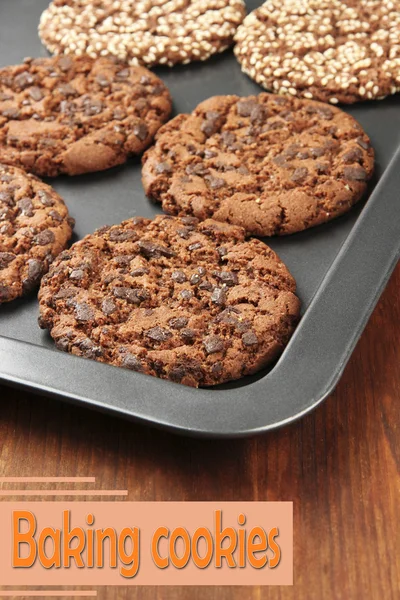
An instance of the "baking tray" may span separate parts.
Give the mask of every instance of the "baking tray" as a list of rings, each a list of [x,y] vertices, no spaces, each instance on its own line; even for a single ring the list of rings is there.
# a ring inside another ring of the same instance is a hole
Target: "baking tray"
[[[290,268],[298,283],[298,293],[302,302],[302,320],[284,353],[273,367],[253,376],[212,389],[195,389],[66,354],[56,350],[50,337],[37,326],[38,306],[35,295],[0,307],[0,381],[20,387],[186,434],[214,437],[234,437],[263,432],[293,421],[311,410],[332,392],[369,317],[399,257],[400,243],[400,140],[400,98],[396,96],[380,102],[370,102],[345,108],[359,121],[371,138],[376,152],[376,174],[370,190],[370,197],[340,219],[314,229],[287,237],[266,240]],[[76,221],[74,241],[104,224],[113,224],[135,215],[151,217],[162,211],[146,199],[142,189],[139,160],[132,160],[128,164],[105,172],[71,178],[59,177],[50,182],[63,197]],[[215,94],[235,94],[243,96],[260,92],[260,88],[242,73],[230,50],[203,63],[155,70],[171,90],[174,101],[174,113],[189,112],[202,100]],[[19,63],[26,56],[45,56],[46,52],[36,35],[39,18],[49,0],[0,0],[0,66]],[[250,11],[261,2],[247,2]]]

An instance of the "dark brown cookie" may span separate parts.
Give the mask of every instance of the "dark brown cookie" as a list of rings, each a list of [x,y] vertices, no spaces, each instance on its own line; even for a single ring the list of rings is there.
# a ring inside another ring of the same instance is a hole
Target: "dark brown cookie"
[[[400,90],[400,4],[391,0],[303,0],[299,2],[291,0],[269,0],[247,16],[235,35],[236,46],[234,50],[243,71],[268,90],[337,104],[383,98]]]
[[[155,133],[168,117],[171,109],[171,99],[167,89],[158,77],[142,67],[129,67],[115,60],[102,58],[94,61],[88,57],[77,58],[63,57],[27,59],[24,64],[0,69],[0,152],[1,160],[42,176],[55,176],[61,173],[72,175],[103,170],[125,162],[129,155],[141,153],[151,142]]]
[[[71,237],[74,221],[69,216],[68,211],[61,197],[49,186],[40,181],[35,177],[17,168],[0,164],[0,304],[12,300],[25,294],[35,288],[53,260],[66,246]]]
[[[141,64],[148,66],[163,64],[171,65],[206,59],[216,53],[221,52],[232,44],[234,33],[246,14],[244,2],[240,0],[172,0],[165,2],[158,0],[145,0],[140,2],[131,0],[54,0],[42,15],[39,28],[39,34],[43,42],[52,53],[87,54],[95,58],[99,56],[113,55],[134,65]]]
[[[167,213],[178,215],[189,214],[201,219],[211,218],[243,226],[249,234],[264,236],[290,234],[328,221],[348,211],[362,196],[373,171],[374,155],[369,139],[354,118],[335,107],[311,101],[267,94],[252,97],[222,96],[211,98],[201,103],[191,115],[181,114],[164,126],[156,136],[157,143],[146,152],[143,158],[143,184],[147,195],[160,202]]]
[[[244,229],[210,220],[200,223],[192,217],[176,218],[158,215],[154,220],[135,218],[111,227],[105,227],[88,236],[60,255],[42,281],[40,292],[40,326],[49,330],[59,349],[78,355],[193,386],[212,385],[236,379],[259,370],[276,358],[288,342],[299,316],[299,301],[295,293],[295,282],[285,266],[270,248],[258,240],[244,241]]]

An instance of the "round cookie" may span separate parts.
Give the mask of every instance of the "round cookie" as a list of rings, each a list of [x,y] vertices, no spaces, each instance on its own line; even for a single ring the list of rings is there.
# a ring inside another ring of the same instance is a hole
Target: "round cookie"
[[[49,186],[40,181],[35,177],[15,167],[0,164],[0,304],[13,300],[29,292],[37,286],[43,274],[47,272],[51,262],[66,246],[71,237],[74,220],[69,217],[68,211],[61,197]]]
[[[232,44],[234,33],[246,14],[245,6],[243,0],[173,0],[166,2],[159,0],[144,0],[139,2],[134,0],[54,0],[42,15],[39,28],[39,34],[43,43],[52,53],[87,54],[93,57],[113,55],[134,65],[142,64],[149,66],[160,64],[171,65],[206,59],[216,53],[221,52]]]
[[[259,370],[278,356],[288,342],[299,316],[299,301],[295,293],[295,282],[285,266],[271,249],[259,240],[245,241],[243,229],[210,220],[200,223],[192,217],[176,218],[163,215],[152,220],[135,218],[111,227],[105,227],[86,237],[61,254],[43,279],[39,294],[40,306],[40,326],[49,330],[59,349],[78,355],[193,386],[208,386],[236,379]]]
[[[269,0],[247,16],[235,35],[236,45],[234,51],[243,71],[265,88],[276,93],[293,95],[333,103],[350,103],[373,99],[381,99],[400,90],[400,3],[388,0]]]
[[[88,57],[74,58],[64,56],[49,58],[26,59],[24,64],[0,69],[0,154],[2,162],[15,165],[41,176],[55,176],[62,173],[72,175],[103,170],[124,163],[129,155],[140,154],[151,142],[156,131],[167,119],[171,110],[171,100],[168,90],[158,77],[143,67],[129,67],[113,59],[101,58],[95,61]]]
[[[243,226],[249,234],[264,236],[290,234],[328,221],[346,212],[364,193],[373,171],[374,155],[368,138],[354,118],[335,107],[307,100],[263,93],[252,97],[221,96],[208,99],[199,105],[191,115],[181,114],[164,126],[157,135],[156,144],[143,155],[143,184],[147,195],[160,202],[167,213],[177,215],[189,214],[201,219],[211,218]]]

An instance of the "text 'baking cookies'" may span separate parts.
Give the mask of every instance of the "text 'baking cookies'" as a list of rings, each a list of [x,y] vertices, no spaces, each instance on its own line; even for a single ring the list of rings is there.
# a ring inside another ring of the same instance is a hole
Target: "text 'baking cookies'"
[[[192,217],[179,218],[159,216],[152,220],[136,218],[111,227],[105,227],[88,236],[60,255],[42,281],[40,292],[40,326],[49,330],[59,349],[81,356],[193,386],[208,386],[239,378],[260,370],[280,354],[289,340],[299,317],[299,301],[295,293],[295,282],[286,267],[268,246],[256,239],[245,241],[243,229],[211,220],[200,223]]]

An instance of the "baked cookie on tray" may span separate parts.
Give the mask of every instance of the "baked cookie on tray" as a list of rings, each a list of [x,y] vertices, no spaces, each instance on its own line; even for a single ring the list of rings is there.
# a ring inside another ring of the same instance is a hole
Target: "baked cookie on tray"
[[[171,100],[168,90],[159,78],[143,67],[130,67],[113,59],[102,58],[95,60],[88,57],[74,58],[67,56],[62,57],[26,59],[24,64],[0,69],[0,157],[2,161],[23,168],[40,176],[73,175],[102,170],[124,163],[129,155],[140,154],[151,142],[156,131],[167,119],[171,110]]]
[[[15,167],[0,164],[0,303],[8,302],[29,292],[37,286],[43,274],[47,272],[51,262],[66,246],[71,237],[74,224],[62,199],[53,189],[36,178]]]
[[[93,57],[113,55],[134,65],[141,64],[148,66],[163,64],[171,65],[206,59],[214,54],[223,51],[232,44],[234,33],[246,14],[245,5],[242,0],[153,0],[54,0],[42,15],[39,28],[39,34],[43,43],[52,53],[87,54]]]
[[[40,327],[48,329],[59,349],[81,356],[193,386],[208,386],[239,378],[262,369],[282,352],[292,333],[299,317],[299,301],[295,293],[295,281],[279,258],[267,245],[256,239],[245,241],[244,229],[211,220],[200,222],[192,217],[175,218],[163,215],[153,219],[135,218],[111,227],[107,226],[86,237],[61,254],[43,279],[39,294],[40,306]]]
[[[190,114],[180,114],[161,128],[156,137],[156,143],[143,155],[143,183],[146,195],[161,203],[167,213],[177,215],[191,215],[201,219],[211,218],[244,227],[248,234],[263,236],[290,234],[326,222],[348,211],[362,196],[373,172],[374,154],[368,137],[354,118],[335,107],[307,100],[264,93],[257,96],[242,98],[235,96],[217,96],[204,101]]]
[[[276,93],[293,95],[333,103],[348,103],[381,98],[400,91],[400,2],[391,0],[269,0],[247,16],[235,35],[236,45],[234,51],[243,71],[265,88]]]

